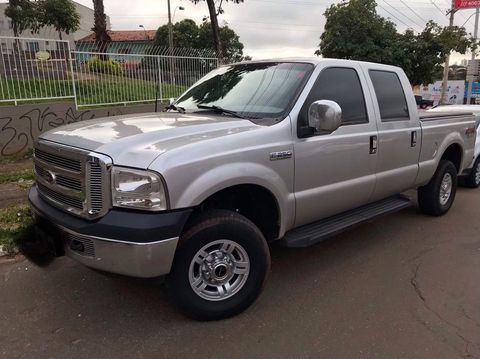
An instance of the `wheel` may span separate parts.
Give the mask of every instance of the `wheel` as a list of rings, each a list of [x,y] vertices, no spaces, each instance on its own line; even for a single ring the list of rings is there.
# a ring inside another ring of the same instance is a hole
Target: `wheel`
[[[475,188],[479,187],[480,185],[480,157],[479,155],[474,163],[472,169],[469,174],[463,178],[463,183],[466,187]]]
[[[422,212],[429,215],[438,216],[445,214],[449,210],[453,203],[455,197],[457,185],[457,171],[452,162],[445,160],[441,160],[434,175],[428,184],[418,189],[418,200],[419,206]]]
[[[171,271],[167,278],[167,285],[174,302],[189,316],[198,320],[215,320],[229,317],[241,312],[251,305],[259,295],[263,288],[270,269],[270,255],[268,246],[262,233],[251,221],[236,212],[221,210],[213,210],[200,215],[189,227],[181,237],[175,256]]]
[[[427,107],[427,104],[421,104],[420,107],[422,109],[427,109],[428,105]]]

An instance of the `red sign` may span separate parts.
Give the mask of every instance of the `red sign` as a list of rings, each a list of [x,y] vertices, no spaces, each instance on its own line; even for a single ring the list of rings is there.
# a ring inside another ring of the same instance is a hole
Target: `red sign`
[[[480,8],[480,0],[455,0],[454,3],[455,10],[456,9],[477,8]]]

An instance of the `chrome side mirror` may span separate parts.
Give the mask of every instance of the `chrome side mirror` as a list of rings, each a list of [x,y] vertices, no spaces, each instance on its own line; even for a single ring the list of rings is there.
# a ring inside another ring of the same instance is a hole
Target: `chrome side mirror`
[[[309,108],[308,117],[308,121],[309,127],[313,128],[317,133],[326,134],[332,133],[340,127],[342,118],[342,111],[340,106],[336,102],[328,100],[320,100],[312,103]]]

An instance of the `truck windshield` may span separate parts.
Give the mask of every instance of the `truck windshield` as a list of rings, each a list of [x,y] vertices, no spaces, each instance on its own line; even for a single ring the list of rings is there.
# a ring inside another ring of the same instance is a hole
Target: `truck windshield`
[[[295,100],[313,69],[313,65],[304,63],[285,63],[248,63],[221,67],[211,72],[199,81],[175,102],[175,107],[189,112],[210,111],[232,116],[246,118],[258,123],[270,119],[281,119]]]

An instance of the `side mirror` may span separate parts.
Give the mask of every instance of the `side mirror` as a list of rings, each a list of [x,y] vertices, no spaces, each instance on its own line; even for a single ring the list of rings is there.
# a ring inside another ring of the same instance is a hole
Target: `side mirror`
[[[336,102],[328,100],[320,100],[312,103],[309,108],[308,117],[308,121],[309,127],[313,128],[318,133],[328,134],[333,132],[339,128],[341,124],[342,115],[342,111],[340,106]]]

